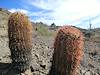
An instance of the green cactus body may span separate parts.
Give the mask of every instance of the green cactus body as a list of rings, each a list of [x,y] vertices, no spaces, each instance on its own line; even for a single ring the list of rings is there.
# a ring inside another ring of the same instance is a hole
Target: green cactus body
[[[32,42],[32,27],[31,23],[28,19],[28,17],[21,13],[17,12],[13,13],[12,13],[9,18],[8,23],[8,30],[9,42],[9,46],[11,53],[12,62],[14,66],[13,65],[13,69],[17,70],[21,72],[23,72],[27,69],[29,69],[32,56],[31,57]]]
[[[83,50],[82,52],[83,46],[83,36],[81,32],[79,32],[81,31],[73,27],[69,26],[63,26],[65,27],[61,27],[59,30],[55,39],[54,46],[54,51],[52,63],[51,69],[49,75],[76,75],[76,72],[78,65],[79,67],[80,61],[83,55]]]

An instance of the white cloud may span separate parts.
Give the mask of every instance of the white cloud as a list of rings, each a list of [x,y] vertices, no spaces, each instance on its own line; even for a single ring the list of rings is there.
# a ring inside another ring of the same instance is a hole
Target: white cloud
[[[43,14],[44,12],[45,11],[35,12],[24,9],[22,9],[16,8],[18,9],[13,8],[11,9],[7,10],[13,13],[16,12],[21,12],[29,16],[30,17],[31,21],[37,22],[41,22],[39,21],[46,23],[47,24],[51,24],[52,23],[52,19],[51,15],[50,17],[51,13],[47,13]],[[34,17],[34,20],[32,19],[31,18]]]
[[[32,16],[42,17],[43,18],[44,17],[45,19],[45,17],[50,15],[52,13],[48,13],[42,14],[45,12],[43,11],[38,12],[30,11],[25,9],[21,9],[17,8],[16,10],[16,8],[12,8],[12,9],[7,10],[13,13],[16,12],[21,12],[31,17]]]
[[[28,14],[29,12],[30,11],[23,9],[18,9],[20,8],[17,9],[14,8],[7,10],[13,13],[16,12],[21,12],[25,14]]]
[[[49,24],[53,22],[54,22],[58,25],[69,24],[75,24],[75,25],[80,23],[81,22],[80,18],[82,18],[83,21],[85,16],[87,20],[89,17],[89,16],[92,17],[97,15],[100,14],[100,4],[99,0],[28,0],[25,2],[29,5],[37,7],[43,9],[43,11],[35,12],[36,11],[32,12],[32,13],[22,9],[20,10],[21,9],[17,9],[18,11],[22,11],[26,13],[30,16],[38,16],[40,17],[36,20],[33,21],[42,21]],[[44,13],[45,10],[50,10],[53,12],[46,12]],[[15,12],[14,8],[13,10],[9,10],[13,12],[14,10]]]
[[[99,6],[100,8],[100,3],[96,0],[33,0],[35,1],[31,0],[27,0],[31,3],[29,4],[36,6],[45,10],[53,10],[54,12],[50,14],[49,12],[50,15],[48,16],[53,16],[57,19],[62,20],[65,22],[69,19],[71,21],[78,19],[85,16],[93,16],[99,13],[100,13],[100,9]]]
[[[61,0],[26,0],[32,5],[38,7],[42,9],[51,10],[55,8],[56,6],[57,8]],[[56,1],[57,1],[57,2],[56,3]]]

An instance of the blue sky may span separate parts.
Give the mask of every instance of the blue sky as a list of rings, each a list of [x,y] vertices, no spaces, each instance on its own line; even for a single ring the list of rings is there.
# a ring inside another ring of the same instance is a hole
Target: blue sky
[[[77,26],[83,28],[89,28],[89,24],[91,21],[92,27],[93,28],[95,28],[100,27],[100,0],[0,0],[0,7],[8,9],[10,12],[14,12],[19,11],[24,13],[28,15],[29,16],[31,21],[35,22],[39,22],[41,21],[45,23],[50,25],[50,24],[54,22],[57,25],[72,25]]]

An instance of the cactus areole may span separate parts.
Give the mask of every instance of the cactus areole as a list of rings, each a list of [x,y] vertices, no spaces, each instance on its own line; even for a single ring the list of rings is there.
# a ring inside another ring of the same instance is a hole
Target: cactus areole
[[[28,19],[28,17],[21,13],[17,12],[13,13],[12,13],[9,18],[8,23],[8,30],[9,42],[9,46],[11,53],[11,57],[13,65],[14,65],[13,68],[14,69],[18,71],[23,72],[27,69],[29,69],[32,56],[31,57],[32,42],[32,27],[31,23]]]
[[[58,31],[57,35],[55,39],[54,46],[54,51],[52,63],[51,69],[49,74],[52,75],[76,75],[76,71],[80,63],[81,58],[82,60],[83,53],[82,48],[83,50],[83,36],[80,30],[71,26],[65,26],[61,27]]]

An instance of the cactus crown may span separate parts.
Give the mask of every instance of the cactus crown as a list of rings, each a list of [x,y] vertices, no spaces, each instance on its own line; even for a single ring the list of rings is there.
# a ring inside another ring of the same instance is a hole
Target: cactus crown
[[[64,26],[62,27],[58,30],[58,35],[62,34],[68,37],[69,36],[73,37],[73,38],[75,38],[75,39],[80,39],[83,40],[83,35],[82,32],[78,29],[71,26]],[[65,37],[66,39],[69,39]],[[64,37],[64,36],[63,36]]]
[[[10,25],[15,26],[16,25],[20,27],[18,28],[25,26],[23,27],[32,28],[31,22],[29,21],[27,16],[26,15],[19,12],[14,12],[16,13],[13,13],[10,15],[8,23],[8,27],[10,27]],[[31,30],[30,28],[29,30]]]
[[[69,47],[67,46],[69,41],[69,45],[72,45],[70,44],[74,42],[72,41],[76,41],[76,43],[82,44],[79,46],[80,45],[77,45],[79,49],[80,46],[80,51],[82,48],[83,50],[83,36],[82,32],[78,29],[71,26],[64,26],[60,28],[59,29],[57,35],[55,39],[54,47],[56,47],[57,43],[63,42],[62,41],[66,43],[66,47]],[[71,46],[73,47],[74,45]]]

